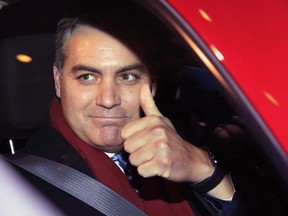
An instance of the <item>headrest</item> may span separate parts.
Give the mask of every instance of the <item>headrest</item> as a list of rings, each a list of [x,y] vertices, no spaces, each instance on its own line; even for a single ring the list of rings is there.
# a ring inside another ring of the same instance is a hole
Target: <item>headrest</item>
[[[30,136],[39,125],[43,121],[48,117],[48,111],[49,105],[54,95],[53,72],[52,68],[54,59],[54,34],[42,34],[40,35],[33,35],[7,39],[0,42],[0,126],[0,136],[6,138],[20,138]],[[29,55],[33,60],[29,63],[24,63],[19,61],[16,57],[19,54]]]

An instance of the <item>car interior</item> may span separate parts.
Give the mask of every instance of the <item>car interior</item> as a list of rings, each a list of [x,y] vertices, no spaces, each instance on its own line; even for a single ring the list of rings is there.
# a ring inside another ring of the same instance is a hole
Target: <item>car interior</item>
[[[154,20],[152,25],[157,26],[158,31],[147,30],[161,38],[159,62],[161,66],[155,101],[160,111],[172,121],[180,135],[190,142],[196,145],[208,144],[218,157],[230,170],[235,186],[249,207],[252,212],[279,215],[284,215],[288,208],[288,201],[286,184],[269,160],[260,143],[251,130],[246,127],[245,123],[227,96],[226,90],[206,67],[200,59],[179,34],[153,11],[136,4],[137,9],[142,13],[143,19]],[[57,21],[62,17],[71,16],[87,10],[104,10],[115,4],[120,7],[127,6],[121,1],[97,1],[55,0],[46,1],[28,0],[5,1],[0,11],[0,99],[1,103],[0,110],[0,153],[13,154],[23,147],[27,141],[48,118],[49,105],[55,94],[52,69],[54,58],[54,43]],[[233,124],[240,128],[242,132],[225,140],[215,134],[216,127],[223,127],[229,124]],[[20,61],[15,57],[20,54],[24,54],[33,57],[31,62]],[[124,3],[132,3],[128,0]]]

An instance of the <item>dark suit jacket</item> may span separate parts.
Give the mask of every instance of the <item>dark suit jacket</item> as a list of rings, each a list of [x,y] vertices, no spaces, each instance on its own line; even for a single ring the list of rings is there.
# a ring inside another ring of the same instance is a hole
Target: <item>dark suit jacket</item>
[[[65,139],[48,124],[45,125],[30,139],[25,147],[18,152],[21,153],[25,153],[39,156],[64,164],[73,168],[92,177],[94,177],[84,161],[74,149],[71,145],[67,143]],[[24,177],[29,181],[53,203],[61,210],[66,214],[70,216],[80,216],[103,215],[103,214],[86,204],[63,191],[55,187],[41,179],[25,171],[20,170]]]
[[[81,157],[67,141],[48,123],[41,127],[37,133],[33,137],[29,139],[25,147],[18,152],[21,153],[36,155],[45,158],[64,164],[77,170],[89,176],[95,178],[89,168]],[[49,199],[65,213],[70,216],[77,215],[85,216],[86,215],[104,215],[88,205],[57,188],[53,186],[41,179],[29,173],[18,168],[25,178],[26,178]],[[190,204],[193,210],[196,215],[218,215],[217,211],[200,195],[188,189],[187,198],[189,195]],[[237,207],[232,215],[242,215]]]

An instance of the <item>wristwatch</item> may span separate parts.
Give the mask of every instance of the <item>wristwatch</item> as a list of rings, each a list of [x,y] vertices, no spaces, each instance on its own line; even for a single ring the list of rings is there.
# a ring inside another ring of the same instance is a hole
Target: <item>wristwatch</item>
[[[214,188],[222,181],[225,176],[227,172],[227,170],[221,166],[221,165],[214,155],[211,151],[208,151],[208,154],[211,162],[214,167],[214,171],[212,175],[209,177],[201,181],[202,182],[194,183],[190,184],[190,185],[193,189],[194,190],[200,193],[206,193]]]

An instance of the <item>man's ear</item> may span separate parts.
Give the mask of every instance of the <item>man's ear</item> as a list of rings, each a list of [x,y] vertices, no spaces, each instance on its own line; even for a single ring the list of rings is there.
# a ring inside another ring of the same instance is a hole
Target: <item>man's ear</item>
[[[53,68],[54,80],[56,95],[57,97],[61,98],[61,73],[59,69],[54,65]]]

